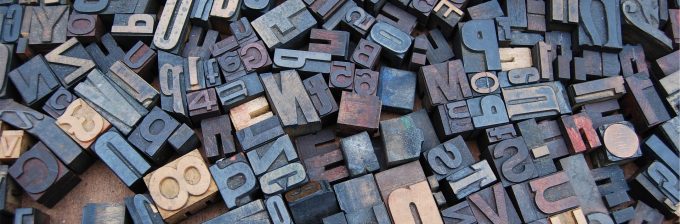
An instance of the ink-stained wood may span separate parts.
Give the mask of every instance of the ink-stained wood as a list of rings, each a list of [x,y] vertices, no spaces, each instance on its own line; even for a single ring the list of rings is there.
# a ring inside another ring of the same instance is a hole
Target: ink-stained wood
[[[503,187],[508,187],[512,185],[524,182],[539,176],[540,171],[535,164],[533,159],[530,155],[530,152],[524,141],[523,136],[511,139],[503,140],[498,143],[488,146],[488,151],[483,152],[489,158],[498,175]]]
[[[459,136],[433,148],[423,152],[423,156],[430,170],[434,173],[435,179],[439,181],[456,172],[474,163],[475,159],[473,158],[469,148],[467,146],[462,137]]]
[[[348,134],[360,132],[362,131],[375,132],[378,128],[380,118],[381,102],[377,96],[367,95],[360,95],[349,92],[343,91],[340,102],[337,123],[339,132]]]
[[[453,45],[456,55],[462,58],[465,72],[470,73],[480,72],[490,70],[502,70],[501,61],[497,42],[495,37],[496,33],[495,26],[493,20],[472,20],[467,22],[459,24],[457,29],[457,33],[454,37],[454,43],[458,43]]]
[[[383,161],[390,167],[394,166],[418,159],[421,152],[421,147],[424,140],[423,132],[416,126],[412,118],[407,116],[402,116],[402,117],[386,120],[380,122],[380,133],[382,137],[384,147],[387,148]]]
[[[217,31],[209,29],[205,29],[199,26],[191,26],[189,36],[182,51],[182,57],[198,57],[201,59],[208,59],[212,53],[208,50],[218,41],[219,35]]]
[[[382,51],[381,52],[386,62],[394,66],[401,65],[405,58],[407,53],[411,47],[413,39],[410,35],[387,23],[381,22],[376,22],[372,27],[368,35],[368,40],[374,42],[382,47]]]
[[[240,153],[230,157],[217,160],[214,165],[210,166],[210,171],[216,183],[220,193],[227,207],[231,209],[245,205],[253,200],[252,194],[258,189],[256,177],[244,155]]]
[[[588,214],[596,212],[606,213],[607,209],[601,199],[602,197],[596,186],[593,178],[591,175],[582,153],[564,158],[560,159],[560,164],[565,173],[569,177],[570,183],[574,189],[575,195],[584,214]]]
[[[80,44],[76,38],[72,38],[67,41],[44,56],[50,67],[65,88],[69,88],[86,76],[89,71],[95,67],[95,63],[90,57],[90,55],[86,52],[84,47]]]
[[[399,113],[408,113],[413,111],[416,93],[416,81],[417,77],[415,73],[410,71],[402,70],[385,66],[381,66],[377,90],[377,96],[381,98],[383,109],[386,111],[393,111]],[[354,78],[355,80],[364,78],[361,75]],[[364,86],[360,82],[358,86]]]
[[[99,69],[103,71],[107,71],[117,60],[122,60],[125,54],[123,50],[119,46],[113,36],[109,32],[101,37],[100,44],[94,43],[89,44],[86,48],[87,51],[90,55]],[[104,50],[100,47],[103,46]]]
[[[40,141],[64,164],[70,169],[78,173],[83,173],[91,163],[91,159],[67,134],[60,130],[56,124],[54,119],[9,99],[0,100],[0,119],[4,123],[8,124],[18,129],[24,130]]]
[[[567,114],[571,113],[571,108],[568,102],[567,94],[564,88],[560,82],[550,82],[548,83],[543,83],[516,87],[502,88],[502,93],[507,110],[508,116],[510,120],[515,121],[523,120],[531,118],[538,118],[556,116],[562,114]]]
[[[572,105],[575,108],[585,104],[599,102],[611,99],[618,99],[626,93],[626,89],[624,86],[624,79],[620,76],[613,77],[609,77],[576,84],[569,86],[569,93]]]
[[[132,196],[126,197],[124,199],[126,210],[130,214],[130,218],[133,222],[138,223],[162,223],[163,221],[154,203],[148,194],[137,194]]]
[[[218,98],[214,88],[209,88],[187,93],[187,106],[192,123],[201,123],[202,120],[209,118],[218,116],[221,114],[219,106]]]
[[[277,48],[274,53],[273,64],[274,62],[273,69],[278,70],[294,69],[304,74],[326,73],[330,73],[331,54],[327,53],[319,52],[305,51]]]
[[[27,35],[29,39],[28,45],[37,50],[44,51],[55,47],[62,43],[66,42],[67,27],[69,15],[68,6],[64,5],[60,5],[58,6],[35,6],[27,7],[27,10],[31,10],[30,35]]]
[[[213,218],[203,223],[209,224],[230,223],[238,224],[259,223],[271,223],[270,218],[266,210],[262,199],[257,200],[249,203],[230,211]]]
[[[13,84],[23,100],[28,106],[37,106],[43,103],[49,95],[56,91],[59,86],[59,82],[55,74],[50,68],[42,55],[38,55],[11,71],[8,75]]]
[[[117,85],[119,89],[133,97],[136,102],[149,109],[158,103],[159,95],[158,91],[148,83],[140,76],[120,61],[116,61],[110,68],[108,75],[109,79]]]
[[[338,93],[342,90],[347,91],[353,91],[354,78],[355,70],[355,64],[350,62],[338,61],[333,61],[331,64],[329,79],[328,83],[329,87],[334,93]]]
[[[428,24],[430,27],[434,26],[438,27],[442,31],[444,35],[449,36],[452,34],[457,23],[462,19],[465,14],[463,10],[468,0],[459,1],[439,0],[432,10],[433,14],[432,18]]]
[[[201,144],[194,130],[185,124],[181,124],[173,133],[168,139],[168,142],[173,149],[180,155],[184,155],[194,149],[198,148]]]
[[[33,141],[31,137],[23,130],[2,130],[0,138],[0,162],[10,164],[20,157],[23,153],[29,149],[29,147],[33,145]]]
[[[579,16],[579,21],[576,39],[579,46],[586,47],[593,47],[609,49],[622,49],[621,16],[621,5],[619,0],[612,1],[592,0],[579,0],[578,4]],[[597,23],[594,21],[602,21]],[[601,18],[604,20],[599,20]]]
[[[379,60],[382,49],[382,46],[376,43],[362,38],[359,41],[350,59],[350,61],[364,68],[373,69]]]
[[[485,160],[473,164],[453,173],[446,177],[446,189],[453,193],[453,195],[448,197],[454,197],[459,200],[464,198],[473,193],[478,191],[495,182],[496,182],[497,178],[490,167],[488,162]]]
[[[354,177],[380,170],[380,165],[376,153],[371,143],[371,139],[366,131],[340,139],[340,143],[345,160],[346,165],[349,172],[350,176]]]
[[[122,14],[116,13],[114,17],[110,32],[112,36],[116,37],[121,42],[130,46],[137,41],[143,40],[145,43],[149,43],[153,39],[156,15],[150,14]]]
[[[306,38],[300,38],[307,36],[312,28],[316,25],[316,21],[311,13],[306,8],[304,3],[299,0],[294,0],[292,1],[286,1],[258,18],[252,21],[251,25],[259,35],[270,50],[281,47],[287,47],[295,45]],[[285,27],[286,31],[285,33],[278,31],[279,27]]]
[[[80,182],[80,178],[71,170],[67,167],[42,143],[37,143],[31,149],[26,152],[9,168],[8,172],[12,177],[33,200],[48,207],[52,207],[59,201],[74,187]]]
[[[424,97],[425,107],[430,109],[438,105],[445,104],[452,101],[461,100],[471,97],[472,95],[468,79],[464,72],[462,62],[459,60],[454,60],[443,63],[430,65],[419,68],[419,83],[424,83],[425,95]]]
[[[313,181],[285,193],[286,202],[291,211],[290,215],[295,222],[300,223],[312,223],[317,222],[324,217],[340,212],[336,197],[330,184],[325,181]],[[285,210],[281,212],[286,212]]]
[[[195,212],[205,207],[205,202],[213,199],[217,193],[218,189],[209,172],[209,170],[197,149],[170,162],[152,172],[144,177],[144,181],[150,192],[151,196],[156,203],[159,212],[165,221],[172,223],[179,221],[186,218],[186,212]],[[176,181],[175,184],[163,180],[172,179]],[[179,175],[190,171],[191,175]],[[177,192],[173,193],[168,194],[168,192]]]
[[[118,132],[111,130],[101,135],[96,141],[92,147],[92,151],[101,159],[103,163],[107,165],[126,186],[132,190],[137,192],[141,192],[145,191],[142,179],[144,175],[151,171],[151,166],[133,146]]]
[[[379,80],[379,72],[368,69],[356,69],[354,75],[353,92],[358,95],[373,95],[373,96],[377,95],[378,84]]]
[[[337,142],[335,130],[326,128],[315,134],[301,136],[295,139],[295,145],[301,161],[305,167],[310,180],[315,181],[320,181],[324,180],[334,184],[341,181],[349,176],[349,169],[343,164],[346,162],[338,140]]]
[[[7,7],[6,12],[3,13],[4,15],[2,19],[3,20],[1,25],[2,33],[1,41],[4,43],[9,43],[16,42],[19,38],[21,34],[22,23],[24,23],[23,19],[25,11],[25,7],[17,4],[13,4],[8,6]],[[30,21],[26,22],[30,24]]]
[[[87,203],[83,209],[83,217],[81,223],[88,224],[104,223],[117,224],[123,224],[127,222],[126,208],[124,204],[116,203]]]
[[[222,29],[220,32],[226,31],[226,26],[224,26],[227,22],[236,21],[240,14],[240,10],[243,0],[214,0],[212,4],[212,8],[210,10],[210,15],[209,19],[213,26]]]
[[[234,81],[226,83],[216,87],[215,88],[220,99],[220,103],[225,111],[233,108],[258,97],[263,95],[264,89],[260,81],[259,76],[255,73],[251,73],[240,78]]]
[[[322,74],[318,74],[306,79],[302,81],[308,94],[320,118],[323,120],[326,118],[335,117],[331,115],[334,115],[338,110],[338,104],[331,92]]]
[[[621,163],[640,157],[642,154],[638,137],[632,124],[624,121],[610,124],[604,124],[597,129],[602,139],[602,145],[604,150],[597,155],[598,162],[602,165],[608,165],[616,163]]]
[[[15,61],[14,52],[14,47],[11,45],[2,44],[0,47],[0,98],[6,98],[13,97],[16,93],[16,89],[13,85],[9,85],[10,79],[8,74],[13,67],[15,67]]]
[[[243,61],[243,64],[247,72],[252,72],[256,71],[259,72],[265,71],[272,66],[272,61],[266,48],[263,41],[256,41],[254,42],[245,44],[239,51],[240,56]],[[226,77],[225,75],[225,79],[230,80]]]
[[[178,54],[184,46],[184,42],[186,37],[186,33],[189,28],[187,25],[191,6],[194,0],[170,0],[166,2],[154,34],[153,43],[152,47],[156,49]]]
[[[342,219],[346,219],[344,223],[364,223],[368,222],[385,223],[391,223],[385,205],[382,201],[378,187],[372,174],[369,174],[358,177],[336,184],[333,186],[340,208],[343,212],[338,214],[342,214]]]
[[[532,52],[530,48],[499,48],[499,52],[501,65],[501,71],[507,71],[520,68],[525,68],[534,66],[532,61],[532,57],[540,57],[540,55],[532,55]]]
[[[84,149],[89,149],[90,147],[101,134],[108,130],[112,125],[99,114],[82,99],[76,99],[69,105],[61,116],[56,119],[56,124],[76,142]]]
[[[252,149],[268,142],[284,134],[283,130],[280,123],[278,116],[272,116],[254,124],[240,130],[237,130],[236,135],[240,145],[243,151],[248,151]]]
[[[222,80],[221,75],[219,64],[215,58],[209,58],[211,59],[203,60],[199,60],[199,63],[202,63],[206,86],[208,88],[217,86],[218,85],[222,84]]]
[[[668,112],[663,106],[663,102],[655,89],[649,76],[643,73],[639,73],[625,78],[626,82],[626,89],[628,93],[624,97],[622,101],[625,114],[630,117],[638,130],[645,131],[670,119],[671,118]]]
[[[496,184],[489,187],[469,196],[467,201],[478,223],[492,223],[496,224],[509,223],[521,223],[517,212],[514,207],[510,198],[501,184]]]
[[[273,223],[292,223],[291,215],[286,206],[281,195],[277,195],[268,198],[264,201],[269,215],[273,219]]]
[[[295,136],[307,134],[315,132],[321,129],[320,119],[309,97],[306,92],[298,74],[295,70],[286,70],[275,74],[269,73],[261,74],[260,77],[265,88],[266,93],[272,106],[272,110],[280,117],[283,128],[290,135]]]
[[[337,31],[318,29],[312,29],[310,33],[310,41],[309,45],[308,50],[314,52],[319,52],[328,53],[336,59],[347,60],[349,53],[349,33],[345,31]],[[342,0],[337,2],[343,2]]]
[[[221,115],[204,119],[200,122],[201,126],[202,140],[203,144],[202,148],[203,153],[208,160],[208,161],[212,162],[230,155],[236,152],[236,148],[233,137],[232,130],[232,126],[228,115]]]
[[[355,5],[351,5],[348,9],[343,12],[345,13],[342,19],[342,26],[350,32],[352,40],[356,41],[357,39],[361,39],[366,36],[370,29],[374,24],[376,22],[375,17],[360,6]]]
[[[475,128],[484,128],[499,125],[509,122],[506,108],[504,103],[500,96],[493,94],[469,99],[466,101],[470,115],[472,119]]]
[[[660,25],[660,13],[644,13],[647,11],[659,11],[663,10],[667,13],[667,9],[660,9],[658,1],[621,0],[621,6],[622,22],[617,20],[618,24],[623,23],[623,38],[627,42],[640,43],[651,57],[657,58],[671,52],[673,49],[673,40],[666,35],[663,31],[659,29]]]
[[[487,1],[467,8],[468,14],[472,20],[478,20],[491,19],[503,16],[504,14],[503,10],[500,5],[498,1]]]
[[[50,216],[35,208],[18,208],[15,213],[14,222],[17,223],[49,223],[50,221]]]
[[[188,121],[188,114],[186,106],[186,95],[185,76],[187,75],[188,71],[185,60],[181,57],[162,51],[158,51],[158,65],[160,93],[161,108],[174,116]]]
[[[254,42],[260,40],[252,27],[250,22],[247,17],[243,17],[238,20],[234,21],[229,25],[231,33],[234,34],[234,38],[238,43],[238,45],[242,47],[249,43]],[[250,1],[246,0],[243,7],[248,8],[249,2]],[[268,5],[269,1],[258,1],[258,3],[265,3]]]
[[[8,165],[0,165],[0,212],[7,214],[14,214],[21,206],[21,191],[16,182],[12,179],[8,173],[9,167]]]
[[[92,15],[84,14],[72,13],[69,17],[67,28],[67,37],[76,37],[80,41],[87,43],[97,41],[104,32],[103,23],[98,15]]]
[[[575,190],[570,183],[570,179],[565,172],[561,171],[548,176],[542,177],[523,183],[511,186],[514,198],[517,202],[519,212],[523,221],[528,223],[546,218],[551,215],[559,213],[577,207],[579,204],[574,192]]]
[[[170,157],[172,151],[167,145],[167,140],[172,133],[180,124],[173,118],[164,111],[157,107],[154,107],[141,121],[138,125],[129,135],[127,139],[133,145],[142,152],[152,161],[157,165],[162,164]]]
[[[381,9],[380,13],[375,17],[376,21],[384,22],[394,26],[395,27],[408,34],[412,33],[417,24],[416,18],[414,15],[407,12],[403,9],[389,2],[386,2]]]
[[[621,66],[622,73],[624,77],[630,76],[640,72],[647,72],[649,75],[649,72],[646,61],[646,58],[641,45],[625,45],[619,55]]]
[[[295,163],[290,163],[284,166],[266,173],[259,178],[259,182],[263,193],[266,195],[272,195],[295,189],[295,188],[308,182],[307,175],[304,168],[302,164],[298,162],[293,162]]]

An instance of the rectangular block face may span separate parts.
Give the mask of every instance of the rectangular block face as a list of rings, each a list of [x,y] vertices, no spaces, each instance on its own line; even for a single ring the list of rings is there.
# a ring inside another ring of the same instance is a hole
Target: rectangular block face
[[[37,143],[30,150],[26,152],[9,168],[8,172],[12,177],[32,199],[49,208],[53,206],[67,194],[72,189],[80,182],[80,178],[68,168],[42,143]]]
[[[184,46],[187,31],[189,27],[187,24],[191,6],[194,0],[171,0],[166,3],[160,18],[159,18],[157,27],[154,35],[152,47],[161,50],[176,54],[179,54]]]
[[[95,67],[95,63],[82,45],[78,41],[76,38],[72,38],[67,41],[45,55],[45,59],[50,67],[62,84],[65,87],[69,88],[86,76],[89,71]]]
[[[373,132],[377,130],[379,122],[381,107],[381,102],[377,96],[369,96],[371,95],[362,96],[349,92],[343,91],[340,103],[338,117],[338,131],[342,133],[356,133],[362,131],[366,131]]]
[[[538,118],[554,116],[571,113],[571,108],[569,104],[566,92],[560,82],[551,82],[544,84],[537,84],[519,87],[502,88],[502,93],[508,114],[510,120],[515,121],[523,120],[531,118]]]
[[[48,65],[44,58],[40,54],[8,73],[8,76],[16,88],[24,102],[29,106],[38,105],[45,101],[50,94],[57,90],[59,86],[59,82],[55,75]]]
[[[333,214],[340,212],[336,198],[332,188],[328,182],[322,181],[320,182],[310,182],[298,188],[291,190],[285,194],[285,198],[290,209],[293,220],[298,223],[313,223],[318,222],[324,218]],[[285,205],[283,205],[285,212]]]
[[[466,102],[475,128],[483,128],[500,125],[509,122],[506,109],[505,104],[501,98],[497,95],[487,95],[485,96],[469,99]]]
[[[300,158],[304,165],[311,181],[320,181],[324,180],[333,183],[343,180],[349,176],[349,171],[345,165],[346,161],[343,155],[343,151],[340,146],[339,142],[336,138],[335,130],[327,128],[317,133],[298,137],[295,140],[295,145]]]
[[[435,106],[445,104],[451,101],[461,100],[472,97],[472,91],[467,77],[463,68],[463,63],[459,60],[454,60],[443,63],[430,65],[421,67],[419,71],[419,82],[424,84],[425,94],[424,98],[425,108],[431,108]]]
[[[226,115],[219,115],[221,116],[211,117],[201,121],[201,129],[203,144],[202,148],[205,156],[211,162],[237,152],[232,132],[232,126],[229,117]]]
[[[259,77],[256,73],[252,73],[241,77],[236,80],[220,85],[215,88],[221,104],[224,110],[229,110],[244,103],[254,99],[264,94],[264,89],[259,79]]]
[[[302,81],[308,94],[319,116],[323,120],[325,118],[330,117],[338,111],[338,105],[327,84],[322,74],[318,74],[306,79]]]
[[[162,218],[158,212],[156,207],[154,203],[148,194],[137,194],[132,196],[126,197],[124,200],[127,212],[129,212],[131,220],[134,222],[140,223],[145,221],[155,223],[163,222]]]
[[[496,176],[485,159],[462,169],[446,177],[447,186],[444,186],[453,193],[456,199],[462,199],[471,194],[491,184],[497,180]]]
[[[129,188],[136,192],[141,192],[145,191],[143,185],[142,177],[150,171],[151,171],[151,166],[138,151],[117,132],[112,130],[101,135],[93,145],[92,150],[121,180]]]
[[[452,139],[424,152],[423,156],[426,161],[429,168],[434,173],[435,177],[438,181],[446,178],[447,176],[467,167],[475,162],[469,149],[462,137],[459,136],[453,139]]]
[[[88,203],[83,208],[82,223],[97,223],[101,222],[122,223],[126,222],[126,208],[124,204],[112,203]]]
[[[387,149],[385,153],[386,155],[384,159],[388,166],[393,166],[418,159],[421,153],[421,147],[424,140],[423,132],[419,128],[415,126],[415,123],[411,117],[403,116],[398,118],[382,121],[380,123],[380,131],[382,138],[384,147]]]
[[[340,60],[347,60],[349,55],[349,33],[345,31],[341,31],[318,29],[312,29],[310,35],[309,51],[327,53],[331,54],[333,58]],[[345,2],[343,1],[336,1],[339,2]]]
[[[521,223],[517,212],[514,207],[510,198],[501,184],[496,184],[469,196],[467,200],[474,215],[478,223],[504,223],[508,224],[515,223]]]
[[[651,80],[647,74],[639,73],[625,78],[627,94],[625,95],[622,102],[625,113],[629,116],[633,116],[631,119],[636,126],[637,130],[644,131],[668,120],[671,118],[667,110],[664,108],[662,100],[653,85]]]
[[[165,221],[170,222],[176,222],[184,219],[187,212],[195,212],[205,206],[205,202],[213,199],[218,190],[214,180],[212,178],[209,171],[198,150],[194,150],[168,163],[149,174],[144,177],[144,181],[149,191],[151,196],[156,203],[159,212]],[[163,180],[171,178],[177,181],[182,181],[195,184],[179,185],[186,186],[190,189],[180,188],[177,194],[186,196],[170,198],[162,192],[169,187],[174,187],[166,185],[172,183]],[[194,174],[190,177],[180,174],[188,171],[190,167]]]
[[[527,223],[543,219],[555,214],[574,208],[578,206],[578,202],[568,176],[561,171],[549,176],[539,178],[523,183],[514,185],[511,187],[514,198],[520,206],[518,209],[524,222]]]
[[[270,50],[280,47],[286,47],[290,46],[304,38],[300,38],[308,35],[311,28],[316,25],[316,21],[310,12],[306,8],[303,2],[299,0],[295,0],[293,1],[287,1],[279,5],[257,19],[252,21],[251,25],[259,35]]]
[[[476,73],[476,72],[501,70],[500,56],[497,42],[495,25],[493,20],[473,20],[458,25],[458,32],[453,40],[460,44],[454,44],[454,49],[457,55],[463,59],[464,69],[466,73]]]
[[[227,208],[232,209],[245,205],[253,200],[252,194],[258,189],[257,184],[257,179],[243,153],[239,153],[231,157],[218,160],[209,168]]]
[[[383,107],[386,111],[395,111],[401,113],[407,113],[412,111],[414,106],[416,87],[416,74],[412,72],[408,71],[391,68],[386,66],[382,66],[380,71],[377,95],[381,99]]]
[[[380,169],[380,165],[369,136],[366,132],[362,132],[345,138],[342,138],[340,142],[342,150],[350,176],[355,177],[366,173],[370,173]]]
[[[575,155],[560,159],[560,164],[570,180],[570,183],[575,191],[575,195],[584,214],[588,214],[596,212],[606,213],[607,209],[601,199],[602,197],[595,184],[595,181],[591,175],[585,160],[582,154]]]
[[[321,129],[321,124],[320,119],[301,81],[299,76],[295,70],[287,70],[277,74],[267,73],[260,75],[266,93],[271,103],[273,111],[280,117],[283,128],[290,136],[296,136],[315,132]]]
[[[180,123],[158,107],[154,107],[148,115],[141,121],[136,129],[131,132],[127,139],[134,146],[141,151],[157,165],[164,164],[173,151],[167,145],[167,140],[178,126],[179,127]]]
[[[99,114],[82,99],[75,99],[66,109],[63,115],[56,119],[56,124],[84,149],[89,149],[90,145],[96,140],[99,135],[103,133],[111,127],[111,124]]]
[[[623,77],[619,76],[616,76],[571,85],[569,88],[569,92],[573,107],[578,107],[584,104],[598,102],[611,99],[618,99],[626,93]]]
[[[21,156],[33,143],[32,139],[25,131],[21,130],[0,130],[0,160],[1,162],[10,164]]]
[[[62,6],[35,6],[27,7],[27,10],[31,10],[30,28],[29,43],[34,49],[44,51],[55,47],[62,43],[66,42],[66,38],[69,13],[68,6]]]
[[[243,150],[246,151],[250,150],[272,140],[279,136],[283,135],[284,133],[279,120],[277,116],[272,116],[241,130],[236,131],[236,135],[240,145]]]

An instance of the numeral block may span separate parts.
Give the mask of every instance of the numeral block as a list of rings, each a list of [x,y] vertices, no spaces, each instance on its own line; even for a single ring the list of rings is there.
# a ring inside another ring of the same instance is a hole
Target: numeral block
[[[423,156],[429,168],[432,172],[436,180],[439,181],[446,178],[446,177],[475,163],[475,159],[473,158],[470,150],[461,136],[459,136],[424,152]]]
[[[157,169],[144,177],[144,181],[149,190],[151,196],[164,220],[168,222],[177,222],[184,218],[188,212],[194,212],[204,207],[206,202],[212,200],[217,193],[218,189],[209,171],[198,150],[195,150],[176,159]]]
[[[68,106],[63,115],[56,119],[56,124],[76,142],[84,149],[88,149],[95,141],[99,135],[103,133],[111,127],[111,124],[99,114],[82,99],[77,99]]]
[[[214,88],[209,88],[187,93],[187,97],[188,109],[190,117],[193,123],[201,123],[202,120],[220,115],[220,109],[218,99]]]

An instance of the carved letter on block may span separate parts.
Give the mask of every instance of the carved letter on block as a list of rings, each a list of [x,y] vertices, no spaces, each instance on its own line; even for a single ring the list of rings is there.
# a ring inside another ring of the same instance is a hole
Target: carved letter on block
[[[109,132],[102,134],[97,140],[92,147],[92,151],[119,177],[124,184],[134,191],[138,192],[142,192],[146,190],[143,186],[142,177],[150,171],[151,171],[151,166],[134,147],[133,147],[118,133],[114,131],[109,131]]]
[[[179,53],[184,45],[184,40],[186,37],[186,32],[188,29],[188,18],[193,0],[168,0],[166,3],[158,23],[153,40],[153,47],[176,54]]]
[[[283,128],[290,136],[296,136],[315,132],[321,129],[320,119],[309,97],[306,92],[298,74],[295,70],[287,70],[277,74],[267,73],[259,75],[263,83],[267,95],[271,101],[273,111],[280,117]]]
[[[292,0],[290,1],[286,1],[276,7],[253,21],[251,25],[259,35],[270,50],[281,47],[286,47],[291,45],[295,42],[300,42],[301,37],[307,35],[312,27],[316,26],[316,20],[310,12],[306,8],[304,3],[300,0]]]
[[[458,25],[458,31],[455,37],[455,41],[459,41],[458,44],[453,44],[457,55],[462,57],[465,72],[470,73],[481,72],[489,70],[502,70],[498,44],[495,37],[496,35],[495,26],[493,20],[472,20]]]

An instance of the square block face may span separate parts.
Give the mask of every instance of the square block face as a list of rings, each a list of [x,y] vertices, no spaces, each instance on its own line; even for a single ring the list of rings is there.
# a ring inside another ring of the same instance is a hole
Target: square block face
[[[233,124],[236,131],[243,129],[259,122],[273,116],[266,98],[263,96],[250,101],[249,101],[231,109],[230,111],[230,115]]]
[[[198,150],[194,150],[181,157],[161,167],[144,177],[144,181],[161,215],[166,222],[173,223],[185,218],[186,213],[190,212],[194,212],[206,206],[205,202],[212,199],[217,195],[218,189],[205,163]]]
[[[407,113],[413,111],[416,87],[416,74],[413,72],[391,68],[383,66],[380,71],[377,95],[380,97],[384,109],[402,113]]]
[[[81,99],[77,99],[72,102],[61,116],[56,119],[56,124],[76,142],[84,149],[88,149],[97,138],[100,135],[110,128],[111,124],[98,113],[83,100]]]
[[[338,122],[339,131],[343,133],[350,133],[364,131],[373,132],[377,130],[379,124],[381,108],[381,102],[378,97],[369,95],[362,96],[348,92],[343,92],[342,94],[338,118]]]
[[[20,157],[33,143],[30,136],[23,130],[0,130],[0,162],[6,163],[10,163],[14,161]]]

